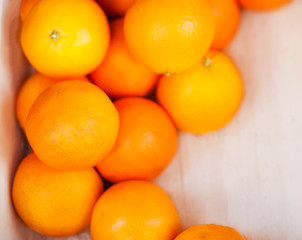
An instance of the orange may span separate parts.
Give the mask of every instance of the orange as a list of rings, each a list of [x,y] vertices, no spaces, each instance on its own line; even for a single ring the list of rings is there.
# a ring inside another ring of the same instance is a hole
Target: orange
[[[125,16],[125,26],[124,26],[126,42],[131,52],[135,58],[149,66],[157,73],[168,73],[181,72],[200,60],[207,51],[212,43],[214,35],[214,17],[211,10],[205,1],[195,0],[137,0],[127,12]]]
[[[22,0],[21,4],[20,13],[20,17],[22,22],[24,21],[26,17],[32,9],[40,0]]]
[[[92,240],[123,240],[127,239],[140,240],[173,240],[180,231],[180,221],[176,210],[173,204],[167,195],[161,188],[150,182],[138,181],[127,181],[115,185],[107,190],[98,201],[93,211],[91,223],[91,232]]]
[[[237,70],[227,56],[221,52],[213,52],[208,53],[205,59],[192,67],[183,73],[174,74],[170,76],[163,76],[159,83],[157,91],[157,97],[159,102],[167,111],[180,129],[193,133],[205,133],[217,130],[226,125],[233,117],[240,105],[243,95],[243,83]]]
[[[192,227],[183,232],[177,237],[176,236],[175,240],[244,240],[244,239],[237,231],[232,228],[218,225],[214,225],[212,224],[210,225],[200,225]]]
[[[90,75],[92,81],[108,94],[112,98],[117,98],[131,96],[145,96],[154,88],[159,76],[152,71],[152,70],[138,62],[130,55],[125,43],[123,29],[123,19],[121,18],[110,22],[111,30],[111,42],[106,57],[99,67]]]
[[[289,2],[292,0],[237,0],[243,7],[252,10],[269,10],[274,9],[280,7],[284,4]]]
[[[37,98],[40,94],[51,86],[61,81],[76,80],[81,81],[85,81],[89,82],[89,79],[86,77],[82,77],[65,79],[61,79],[61,80],[48,77],[42,74],[37,72],[31,76],[25,81],[20,90],[17,97],[16,110],[18,120],[23,128],[25,127],[25,124],[27,116],[30,110],[32,105]]]
[[[227,46],[231,41],[234,37],[238,29],[240,21],[240,9],[236,0],[206,0],[213,12],[215,17],[215,33],[214,40],[212,44],[212,49],[221,49]]]
[[[116,182],[135,179],[146,180],[151,180],[161,173],[170,162],[175,152],[177,137],[175,127],[169,117],[159,105],[149,100],[142,98],[131,98],[123,98],[113,103],[119,113],[120,119],[120,127],[118,137],[114,147],[110,154],[99,163],[97,167],[103,177],[112,182]]]
[[[45,235],[56,237],[71,235],[79,232],[89,226],[93,208],[103,190],[103,185],[101,180],[96,171],[92,168],[81,171],[68,172],[58,171],[48,167],[38,160],[35,154],[31,153],[22,161],[18,168],[13,182],[12,197],[15,208],[21,219],[31,228]]]
[[[75,0],[43,0],[36,4],[23,23],[21,31],[21,44],[25,54],[30,62],[39,72],[52,77],[59,78],[83,76],[94,70],[101,62],[104,58],[109,44],[109,29],[108,22],[104,13],[95,1],[89,0],[73,1]]]
[[[134,0],[97,0],[102,8],[106,13],[109,17],[116,17],[123,16],[126,12],[133,4],[136,1]]]
[[[50,167],[61,170],[76,170],[93,167],[110,152],[117,138],[119,123],[118,113],[107,95],[96,86],[91,83],[80,81],[68,81],[55,84],[40,95],[34,103],[29,113],[26,121],[25,130],[28,139],[31,146],[41,161]]]

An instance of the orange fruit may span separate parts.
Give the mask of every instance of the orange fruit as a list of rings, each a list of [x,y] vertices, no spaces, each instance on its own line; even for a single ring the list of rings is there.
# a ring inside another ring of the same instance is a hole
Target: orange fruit
[[[22,22],[24,21],[26,17],[32,9],[40,0],[22,0],[21,2],[20,13],[20,17]]]
[[[212,43],[214,35],[214,17],[212,12],[208,5],[205,1],[195,0],[137,0],[127,12],[125,16],[125,26],[124,26],[126,42],[131,52],[135,58],[149,66],[157,73],[168,73],[181,72],[200,60],[207,51]]]
[[[286,3],[290,2],[292,0],[238,0],[239,3],[245,8],[252,10],[269,10],[277,8],[281,6]]]
[[[91,234],[92,240],[120,240],[124,239],[143,240],[173,240],[180,231],[180,221],[176,210],[173,204],[165,192],[161,188],[150,182],[140,181],[126,181],[115,185],[107,190],[100,198],[96,204],[93,211],[91,223]]]
[[[138,62],[130,55],[125,43],[123,29],[123,19],[121,18],[110,22],[111,32],[111,42],[106,56],[104,60],[101,64],[90,76],[93,82],[103,90],[112,98],[117,98],[131,96],[145,96],[154,88],[159,76],[152,71],[152,70]]]
[[[23,128],[25,127],[25,123],[29,112],[34,102],[40,94],[51,86],[61,81],[76,80],[81,81],[85,81],[89,82],[89,79],[86,77],[79,77],[75,78],[63,79],[60,80],[49,77],[37,72],[29,77],[24,83],[21,88],[19,92],[17,97],[16,110],[18,120]]]
[[[142,98],[125,98],[115,101],[114,104],[119,113],[120,121],[120,127],[117,140],[110,154],[97,165],[97,168],[102,175],[104,177],[111,182],[117,182],[135,179],[146,180],[150,180],[154,178],[162,172],[172,159],[176,149],[177,135],[173,123],[163,109],[157,104],[149,100]]]
[[[212,10],[214,14],[215,18],[215,33],[214,40],[212,44],[212,49],[221,49],[227,46],[231,41],[234,37],[238,29],[240,21],[240,9],[236,0],[206,0]]]
[[[227,56],[221,52],[216,52],[212,51],[206,56],[204,60],[191,67],[187,71],[169,76],[163,76],[159,83],[157,91],[157,97],[160,104],[165,108],[172,118],[177,126],[181,129],[193,133],[205,133],[217,130],[226,125],[233,117],[239,107],[243,97],[243,83],[237,70]]]
[[[213,224],[209,225],[200,225],[192,227],[183,232],[177,237],[176,236],[175,240],[228,240],[244,240],[244,239],[237,231],[232,228],[218,225],[214,225]]]
[[[123,16],[126,12],[132,5],[135,1],[136,0],[97,0],[102,8],[109,17],[116,17]]]
[[[45,235],[56,237],[71,235],[79,232],[89,226],[93,208],[96,202],[103,191],[103,185],[101,180],[96,171],[92,168],[86,170],[66,172],[58,171],[48,167],[38,160],[35,154],[31,153],[20,163],[14,178],[12,192],[12,197],[15,208],[21,219],[31,228]]]
[[[105,93],[96,86],[91,83],[80,81],[68,81],[55,84],[40,95],[34,103],[28,115],[25,127],[25,131],[30,144],[40,160],[50,167],[61,170],[76,170],[93,167],[110,152],[117,138],[119,123],[118,113],[110,100]]]
[[[21,34],[21,44],[25,54],[30,62],[39,72],[52,77],[59,78],[83,76],[94,70],[101,62],[104,58],[109,44],[109,29],[108,22],[104,13],[95,1],[89,0],[73,1],[75,0],[44,0],[37,3],[25,20],[22,25]]]

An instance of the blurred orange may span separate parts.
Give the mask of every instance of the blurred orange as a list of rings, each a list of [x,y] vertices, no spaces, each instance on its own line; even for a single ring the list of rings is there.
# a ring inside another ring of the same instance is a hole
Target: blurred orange
[[[123,97],[134,96],[146,96],[154,88],[159,76],[150,69],[135,60],[130,54],[125,44],[123,28],[123,18],[121,18],[110,22],[111,32],[111,42],[106,57],[102,63],[94,72],[90,74],[92,81],[108,94],[108,96],[115,99]]]
[[[124,25],[126,43],[130,51],[136,59],[148,66],[158,73],[168,73],[181,72],[190,67],[201,59],[205,55],[213,41],[215,26],[213,13],[206,2],[201,0],[142,0],[137,0],[127,12],[125,16],[125,27]]]
[[[252,10],[269,10],[277,8],[281,6],[286,3],[290,2],[292,0],[237,0],[243,7]]]
[[[183,232],[177,237],[176,236],[175,240],[228,240],[244,240],[244,238],[235,230],[233,228],[216,225],[210,224],[212,225],[201,225],[192,227]]]
[[[25,123],[29,112],[34,102],[40,94],[51,86],[61,81],[68,81],[72,80],[85,81],[89,82],[89,79],[87,77],[83,77],[63,79],[56,79],[49,77],[37,72],[29,77],[24,83],[21,88],[19,92],[17,97],[16,110],[17,117],[20,124],[23,128],[25,127]]]
[[[72,0],[43,0],[36,4],[36,5],[25,19],[22,25],[20,40],[23,51],[30,62],[36,70],[48,76],[60,78],[83,76],[94,70],[101,62],[104,58],[108,48],[110,35],[108,21],[103,11],[95,1],[87,0],[76,1]]]
[[[126,181],[115,185],[107,190],[98,201],[93,211],[91,225],[91,234],[92,240],[120,240],[125,239],[148,240],[173,240],[180,231],[180,221],[176,210],[172,202],[167,195],[161,188],[150,182],[138,181]]]
[[[126,12],[132,5],[135,1],[136,0],[97,0],[102,8],[104,10],[108,17],[116,17],[123,16]]]
[[[24,21],[26,17],[32,9],[40,0],[22,0],[21,3],[20,13],[20,17],[22,22]]]
[[[50,167],[61,170],[80,170],[94,166],[110,152],[116,140],[118,134],[119,122],[118,112],[106,94],[93,84],[81,81],[65,81],[54,85],[41,94],[34,103],[27,117],[25,128],[26,135],[31,146],[41,161]]]
[[[188,132],[201,134],[217,130],[223,127],[233,118],[241,103],[243,96],[243,84],[240,75],[235,67],[226,55],[221,52],[210,51],[203,60],[186,71],[168,76],[163,76],[159,83],[157,91],[157,97],[159,102],[171,116],[177,126],[181,129]]]
[[[123,98],[113,103],[120,115],[120,127],[117,140],[110,154],[99,163],[97,167],[103,177],[112,182],[116,182],[133,179],[150,180],[159,175],[170,162],[175,152],[177,137],[175,128],[171,120],[162,108],[157,104],[149,100],[142,98]]]
[[[213,12],[215,16],[215,33],[214,40],[212,44],[212,49],[221,49],[227,46],[231,41],[234,37],[238,29],[240,21],[240,9],[236,0],[206,0]]]
[[[16,210],[21,219],[30,227],[39,232],[45,235],[56,237],[71,235],[79,232],[85,229],[89,225],[94,205],[103,191],[103,185],[101,180],[96,171],[92,168],[81,171],[69,171],[71,172],[58,171],[48,167],[38,160],[35,154],[31,153],[20,163],[13,181],[12,196],[13,202]]]

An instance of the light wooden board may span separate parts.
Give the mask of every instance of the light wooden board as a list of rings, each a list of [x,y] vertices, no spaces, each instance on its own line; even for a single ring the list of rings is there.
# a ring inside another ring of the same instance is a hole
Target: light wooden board
[[[302,186],[302,127],[302,0],[296,0],[279,11],[264,13],[244,12],[239,34],[227,51],[242,73],[246,88],[246,96],[240,111],[232,123],[221,131],[205,135],[195,135],[180,133],[178,153],[170,166],[155,182],[162,186],[171,197],[179,211],[184,228],[197,224],[212,223],[233,226],[246,236],[246,240],[302,240]],[[18,131],[14,122],[14,97],[20,81],[25,72],[25,64],[17,44],[17,33],[19,0],[0,0],[0,18],[2,22],[0,26],[0,134],[0,185],[1,189],[0,200],[0,237],[5,240],[26,240],[51,239],[40,236],[25,228],[16,217],[10,204],[9,193],[12,175],[22,148]],[[65,238],[69,240],[89,239],[88,230],[76,237]]]

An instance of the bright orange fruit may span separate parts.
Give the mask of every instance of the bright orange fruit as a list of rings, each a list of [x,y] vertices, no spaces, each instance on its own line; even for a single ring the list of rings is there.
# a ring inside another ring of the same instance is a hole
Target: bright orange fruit
[[[93,82],[97,85],[111,97],[115,99],[123,97],[134,96],[146,96],[155,86],[159,76],[150,69],[137,61],[132,57],[127,48],[124,39],[123,22],[123,18],[121,18],[110,22],[111,32],[111,42],[106,56],[104,60],[101,64],[90,76]]]
[[[85,81],[89,82],[89,79],[86,77],[82,77],[63,79],[56,79],[49,77],[37,72],[29,77],[24,83],[21,88],[19,92],[17,97],[16,110],[18,120],[20,124],[23,128],[25,127],[25,123],[29,112],[34,102],[40,94],[51,86],[61,81],[68,81],[72,80]]]
[[[170,162],[175,152],[177,139],[176,131],[172,121],[162,108],[157,104],[149,100],[142,98],[124,98],[113,103],[119,113],[120,121],[120,127],[118,137],[114,147],[107,157],[100,161],[97,167],[103,177],[112,182],[116,182],[134,179],[151,180],[161,173]]]
[[[292,0],[237,0],[243,7],[252,10],[269,10],[277,8],[281,6],[286,3],[290,2]]]
[[[131,52],[135,58],[149,66],[157,73],[168,73],[181,72],[200,60],[205,54],[212,43],[214,35],[214,17],[212,12],[208,5],[205,1],[197,0],[164,0],[137,0],[127,12],[125,16],[125,36],[126,42]]]
[[[124,15],[128,9],[132,6],[135,1],[136,0],[97,0],[102,8],[106,13],[108,17],[119,17]]]
[[[40,0],[22,0],[21,2],[20,13],[20,17],[22,22],[24,21],[26,17],[32,9]]]
[[[186,71],[168,76],[163,76],[159,83],[157,91],[157,97],[159,102],[166,110],[180,129],[193,133],[205,133],[217,130],[226,125],[233,117],[239,107],[243,97],[243,83],[237,70],[227,56],[221,52],[210,52],[203,61],[198,63]]]
[[[163,190],[151,182],[137,181],[127,181],[125,182],[119,183],[108,189],[100,198],[94,208],[91,223],[91,235],[93,240],[122,240],[126,239],[149,240],[173,240],[180,231],[180,221],[176,210],[172,202]]]
[[[21,44],[25,54],[30,62],[39,72],[52,77],[59,78],[83,76],[94,70],[101,62],[104,58],[109,44],[109,29],[108,22],[104,13],[95,1],[89,0],[73,1],[75,0],[44,0],[37,3],[25,20],[22,25],[21,34]]]
[[[244,239],[237,231],[232,228],[218,225],[199,225],[190,228],[183,232],[177,237],[176,236],[175,240],[244,240]]]
[[[16,210],[21,219],[30,227],[39,232],[45,235],[56,237],[71,235],[81,231],[89,225],[94,205],[103,191],[103,185],[101,180],[96,171],[92,168],[81,171],[69,171],[71,172],[58,171],[48,167],[38,160],[35,154],[31,153],[20,163],[13,181],[12,196],[13,202]]]
[[[236,0],[206,0],[213,12],[215,17],[215,33],[214,40],[212,44],[212,49],[221,49],[227,46],[231,41],[234,37],[238,29],[240,21],[240,9]]]
[[[93,167],[110,152],[116,140],[119,126],[119,120],[118,113],[113,104],[105,93],[96,86],[91,83],[80,81],[67,81],[56,84],[45,91],[40,95],[34,103],[28,115],[25,127],[25,131],[30,144],[40,160],[50,167],[61,170],[78,170]]]

